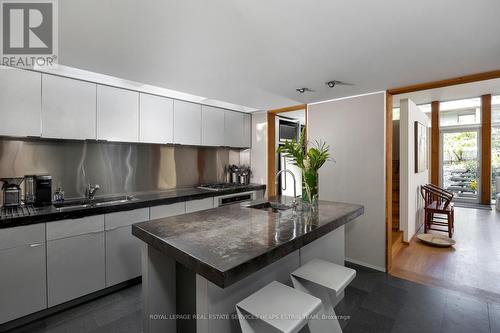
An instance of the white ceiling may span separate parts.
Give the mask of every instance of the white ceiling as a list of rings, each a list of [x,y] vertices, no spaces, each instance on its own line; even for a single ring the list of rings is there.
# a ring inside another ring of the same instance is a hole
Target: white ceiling
[[[393,107],[399,107],[400,101],[405,98],[408,98],[417,104],[426,104],[435,101],[441,101],[439,102],[472,98],[476,98],[485,94],[500,95],[500,79],[494,79],[483,81],[458,85],[421,91],[393,96]]]
[[[304,124],[306,123],[305,118],[305,110],[298,110],[294,111],[287,112],[281,113],[276,114],[287,118],[291,118],[299,121],[300,124]]]
[[[430,81],[496,69],[500,69],[500,18],[500,0],[457,1],[453,0],[387,1],[293,0],[255,1],[231,0],[199,1],[149,0],[59,0],[59,62],[65,65],[156,86],[259,109],[269,109],[383,90],[415,83]],[[323,83],[333,79],[353,83],[353,86],[339,86],[331,90]],[[316,91],[300,95],[294,89],[304,86]]]

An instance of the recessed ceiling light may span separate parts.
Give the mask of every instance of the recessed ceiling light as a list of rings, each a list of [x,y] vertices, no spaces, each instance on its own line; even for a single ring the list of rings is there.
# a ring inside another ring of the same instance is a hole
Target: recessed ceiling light
[[[332,81],[330,81],[326,83],[330,88],[334,88],[336,84],[336,81],[334,80]]]
[[[312,92],[314,91],[306,87],[301,87],[303,88],[297,88],[296,91],[302,94],[302,93],[307,92]]]
[[[333,88],[338,85],[353,85],[353,84],[336,80],[332,80],[330,81],[329,81],[325,83],[328,87]]]

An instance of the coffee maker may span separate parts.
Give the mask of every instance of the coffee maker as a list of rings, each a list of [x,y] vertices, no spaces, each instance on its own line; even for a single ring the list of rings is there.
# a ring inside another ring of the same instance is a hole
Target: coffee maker
[[[12,178],[2,178],[0,179],[3,183],[2,187],[3,195],[3,207],[16,207],[21,206],[21,188],[20,186],[24,179],[19,177],[14,177]]]
[[[46,206],[52,204],[52,177],[49,175],[36,175],[35,178],[35,206]]]

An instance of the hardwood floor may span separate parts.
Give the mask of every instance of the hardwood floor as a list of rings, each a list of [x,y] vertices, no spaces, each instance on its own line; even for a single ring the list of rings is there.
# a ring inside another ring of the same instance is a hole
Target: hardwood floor
[[[455,246],[450,248],[437,248],[420,243],[415,237],[409,245],[402,248],[394,259],[391,274],[395,276],[417,282],[428,284],[466,293],[484,299],[500,303],[500,212],[485,210],[455,207],[455,231],[454,238],[457,242]]]

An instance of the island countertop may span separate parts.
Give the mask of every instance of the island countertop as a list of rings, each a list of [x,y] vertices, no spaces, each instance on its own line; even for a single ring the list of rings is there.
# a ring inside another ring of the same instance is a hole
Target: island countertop
[[[247,207],[260,203],[264,199],[240,205],[231,205],[193,213],[143,222],[132,225],[132,234],[157,250],[222,288],[227,287],[345,224],[364,213],[364,207],[356,204],[320,201],[317,213],[297,211],[295,215],[291,209],[275,212]],[[290,202],[290,198],[276,197],[269,200],[275,202]]]

